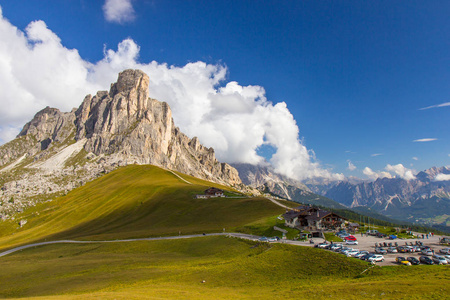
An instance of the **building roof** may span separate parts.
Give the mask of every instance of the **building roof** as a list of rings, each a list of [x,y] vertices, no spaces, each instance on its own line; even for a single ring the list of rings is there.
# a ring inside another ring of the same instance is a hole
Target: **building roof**
[[[320,220],[329,215],[332,214],[331,212],[323,210],[318,210],[317,212],[310,215],[306,217],[307,220],[311,220],[314,221]]]
[[[305,205],[304,205],[297,207],[283,214],[284,219],[293,219],[297,217],[303,217],[308,220],[315,221],[320,220],[327,216],[331,214],[335,215],[343,219],[346,219],[334,213],[329,211],[314,207]]]
[[[214,187],[210,187],[212,188],[209,188],[204,191],[206,193],[204,194],[209,194],[224,193],[224,191],[220,189]]]

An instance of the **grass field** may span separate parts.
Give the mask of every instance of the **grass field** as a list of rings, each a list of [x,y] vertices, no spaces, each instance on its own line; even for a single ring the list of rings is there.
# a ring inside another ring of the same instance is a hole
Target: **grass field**
[[[17,216],[15,220],[0,223],[0,250],[14,246],[37,241],[63,239],[85,239],[94,240],[132,238],[155,236],[210,232],[221,232],[224,228],[228,230],[281,213],[285,210],[264,198],[224,198],[194,199],[194,195],[203,193],[212,183],[185,175],[181,176],[194,184],[188,184],[168,171],[152,166],[129,166],[115,171],[74,190],[67,195],[29,209]],[[18,230],[18,221],[26,218],[27,224]]]
[[[26,250],[1,258],[0,281],[0,298],[39,297],[48,299],[52,295],[59,299],[158,299],[162,298],[177,299],[274,299],[301,298],[318,299],[332,297],[349,299],[372,298],[388,299],[402,298],[407,294],[409,299],[444,299],[449,293],[449,268],[442,266],[388,267],[376,267],[360,274],[369,267],[366,263],[334,253],[313,248],[274,244],[260,244],[233,238],[207,237],[182,240],[76,245],[49,245]]]
[[[230,299],[342,298],[349,299],[374,298],[444,299],[449,293],[449,266],[377,267],[369,269],[366,263],[323,250],[279,244],[258,243],[220,236],[206,236],[199,238],[177,240],[49,245],[26,249],[0,258],[0,298],[75,299]],[[188,184],[166,170],[150,166],[129,166],[110,173],[53,201],[41,204],[18,215],[15,220],[0,223],[0,250],[44,240],[70,239],[89,240],[108,240],[208,232],[235,231],[271,236],[281,234],[273,229],[274,225],[282,227],[282,222],[276,218],[286,210],[263,198],[228,198],[194,199],[194,195],[201,193],[209,186],[221,186],[184,175],[180,175],[193,184]],[[17,228],[20,219],[29,221],[23,228]],[[288,236],[295,235],[297,231],[289,231]]]

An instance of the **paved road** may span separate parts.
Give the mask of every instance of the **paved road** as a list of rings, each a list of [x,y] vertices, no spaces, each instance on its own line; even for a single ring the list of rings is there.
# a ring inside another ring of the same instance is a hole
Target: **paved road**
[[[148,238],[126,239],[119,240],[87,241],[67,240],[63,240],[43,242],[30,244],[14,248],[0,253],[0,257],[19,251],[29,248],[53,244],[82,244],[105,243],[130,242],[137,241],[169,240],[182,239],[210,236],[221,236],[223,235],[252,240],[256,240],[261,237],[258,236],[240,233],[209,233],[204,235],[203,234],[183,235],[178,236],[156,237]]]
[[[0,253],[0,257],[29,248],[54,244],[83,244],[106,243],[111,243],[141,241],[168,240],[184,239],[211,236],[228,236],[257,241],[260,237],[260,236],[238,233],[210,233],[206,234],[198,234],[174,236],[144,238],[130,239],[114,240],[92,241],[61,240],[35,243],[14,248]],[[374,251],[375,242],[380,243],[388,240],[381,239],[371,236],[366,237],[364,236],[357,236],[360,245],[352,246],[361,250],[366,250],[372,252]],[[394,253],[385,255],[385,262],[378,262],[377,265],[391,265],[395,264],[395,257],[400,256],[413,256],[420,257],[419,253],[401,254]],[[440,237],[435,235],[434,237],[427,239],[419,239],[423,243],[432,247],[436,252],[444,246],[438,244]],[[298,246],[305,246],[311,247],[315,246],[308,241],[281,240],[278,243],[288,244]],[[416,243],[414,242],[418,239],[410,239],[408,240],[396,240],[399,245],[404,245],[405,241]],[[320,238],[314,238],[315,244],[324,241]],[[355,258],[347,258],[351,260]]]

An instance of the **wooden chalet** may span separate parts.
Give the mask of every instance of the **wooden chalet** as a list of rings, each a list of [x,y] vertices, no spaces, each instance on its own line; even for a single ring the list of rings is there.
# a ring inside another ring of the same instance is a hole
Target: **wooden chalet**
[[[346,219],[338,215],[338,214],[315,207],[303,205],[286,212],[283,216],[285,220],[285,225],[289,227],[294,228],[301,230],[314,231],[335,230],[343,227]]]

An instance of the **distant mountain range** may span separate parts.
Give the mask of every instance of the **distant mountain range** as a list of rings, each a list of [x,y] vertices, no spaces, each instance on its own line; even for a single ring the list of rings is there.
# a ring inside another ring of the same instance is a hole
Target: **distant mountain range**
[[[450,171],[449,167],[434,167],[427,170],[420,172],[416,175],[416,179],[410,180],[406,180],[399,178],[380,178],[375,181],[371,182],[352,183],[344,181],[338,182],[330,186],[325,190],[321,190],[323,195],[349,207],[354,207],[363,206],[368,207],[392,218],[414,222],[433,224],[444,224],[450,227],[450,181],[446,180],[436,180],[438,174],[449,175]]]
[[[244,184],[261,192],[271,194],[291,200],[296,202],[323,206],[333,208],[343,209],[345,206],[328,198],[313,192],[311,190],[306,184],[275,172],[270,166],[259,166],[248,164],[231,164],[239,173],[241,179]]]
[[[351,208],[361,212],[369,210],[390,218],[415,223],[434,225],[450,226],[450,181],[437,180],[439,174],[450,175],[450,167],[434,167],[418,173],[415,180],[406,180],[399,178],[380,178],[372,182],[351,178],[345,181],[329,181],[322,179],[313,179],[303,182],[296,181],[279,174],[267,166],[256,166],[245,164],[232,164],[238,171],[243,183],[259,190],[277,195],[298,202],[316,204],[336,208]]]

